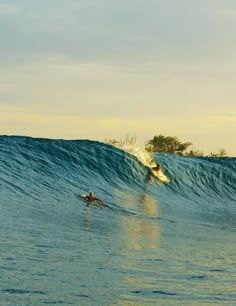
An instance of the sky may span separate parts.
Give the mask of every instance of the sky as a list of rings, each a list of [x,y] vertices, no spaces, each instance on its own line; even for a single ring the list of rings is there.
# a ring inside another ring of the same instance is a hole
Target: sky
[[[191,149],[202,150],[206,153],[214,152],[223,147],[229,156],[236,156],[236,0],[230,0],[81,0],[0,0],[0,135],[25,135],[37,137],[73,139],[87,139],[103,141],[110,138],[118,139],[130,135],[136,136],[141,146],[155,135],[176,136],[183,142],[193,142]]]

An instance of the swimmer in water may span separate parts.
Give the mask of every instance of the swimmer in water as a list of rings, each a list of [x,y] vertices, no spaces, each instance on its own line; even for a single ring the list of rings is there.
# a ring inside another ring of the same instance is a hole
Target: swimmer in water
[[[100,203],[105,205],[105,203],[100,199],[95,197],[93,192],[90,192],[88,196],[85,197],[85,198],[88,202],[92,202],[96,201],[100,202]]]

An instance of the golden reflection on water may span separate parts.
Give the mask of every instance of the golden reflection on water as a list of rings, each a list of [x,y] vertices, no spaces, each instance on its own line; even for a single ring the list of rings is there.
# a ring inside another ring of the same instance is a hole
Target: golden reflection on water
[[[123,288],[131,288],[134,290],[141,288],[152,289],[156,282],[155,274],[155,270],[158,270],[158,266],[157,261],[159,257],[160,243],[160,223],[158,219],[159,215],[159,208],[157,200],[152,198],[145,192],[137,196],[123,193],[119,194],[122,201],[120,205],[131,208],[135,213],[134,215],[128,214],[120,219],[119,223],[120,227],[119,244],[118,243],[117,254],[120,259],[117,263],[117,269],[123,273],[119,280],[119,285],[122,283]],[[133,293],[125,293],[120,296],[123,300],[132,298]]]
[[[144,212],[147,216],[147,218],[143,217],[137,217],[129,216],[120,219],[121,225],[121,230],[124,234],[122,236],[122,242],[124,245],[124,250],[132,250],[150,249],[154,249],[159,248],[160,240],[160,225],[157,219],[155,219],[159,217],[159,208],[157,200],[150,197],[147,193],[143,193],[139,195],[139,197],[119,191],[119,196],[122,200],[119,204],[125,207],[128,207],[134,209],[139,212],[140,210]],[[154,219],[148,218],[148,216],[156,218]]]
[[[154,199],[148,196],[147,193],[142,193],[144,194],[141,194],[139,201],[140,204],[142,204],[144,211],[149,215],[154,217],[158,217],[159,215],[158,204],[157,200]]]
[[[142,210],[152,217],[158,217],[159,215],[159,208],[157,199],[155,199],[151,197],[145,192],[144,192],[137,196],[132,194],[117,190],[115,193],[120,200],[119,199],[119,204],[124,207],[129,207],[136,210],[140,210],[140,208],[138,204],[141,204],[142,208]]]

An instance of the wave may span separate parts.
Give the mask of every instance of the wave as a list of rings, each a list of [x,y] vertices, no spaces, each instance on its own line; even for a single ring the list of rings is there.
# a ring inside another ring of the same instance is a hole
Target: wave
[[[134,205],[130,208],[126,206],[131,195],[137,200],[145,195],[150,199],[157,200],[161,209],[162,216],[166,218],[181,218],[187,220],[193,219],[199,222],[224,222],[234,223],[236,212],[235,207],[236,197],[235,193],[236,179],[236,158],[205,158],[185,157],[174,155],[157,153],[152,156],[148,156],[138,148],[115,148],[114,146],[95,141],[85,140],[57,140],[16,136],[0,136],[0,164],[1,170],[0,174],[1,194],[2,201],[17,201],[35,207],[40,207],[45,210],[49,209],[45,203],[64,203],[69,200],[78,201],[78,194],[92,191],[118,212],[126,211],[139,214],[138,208]],[[160,163],[165,173],[171,180],[170,184],[164,184],[157,180],[148,184],[146,178],[153,163]]]
[[[1,278],[1,303],[14,305],[27,303],[31,305],[66,304],[86,305],[139,304],[156,304],[157,299],[164,304],[204,303],[235,302],[234,288],[229,286],[234,280],[236,213],[235,177],[236,158],[193,158],[157,153],[152,156],[154,162],[161,165],[165,174],[170,178],[170,183],[164,183],[157,179],[147,180],[150,174],[150,164],[143,160],[143,155],[140,149],[122,149],[96,141],[84,140],[57,140],[16,136],[0,136],[0,226],[1,256],[0,260]],[[82,192],[86,194],[92,191],[109,206],[88,205],[79,197]],[[218,285],[212,290],[213,283]]]

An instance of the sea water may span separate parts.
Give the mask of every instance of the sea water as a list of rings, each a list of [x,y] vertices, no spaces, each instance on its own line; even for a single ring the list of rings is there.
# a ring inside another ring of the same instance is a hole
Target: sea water
[[[158,154],[153,157],[170,179],[168,184],[156,180],[147,182],[148,169],[136,156],[100,142],[80,140],[71,141],[0,136],[0,305],[199,305],[236,305],[236,158],[195,158]],[[81,193],[89,194],[91,190],[110,207],[87,206],[80,198]]]

